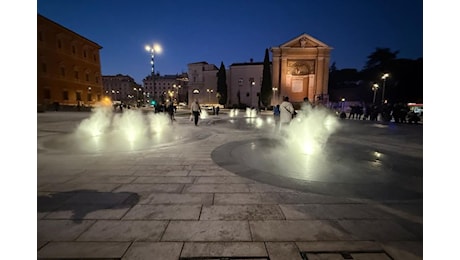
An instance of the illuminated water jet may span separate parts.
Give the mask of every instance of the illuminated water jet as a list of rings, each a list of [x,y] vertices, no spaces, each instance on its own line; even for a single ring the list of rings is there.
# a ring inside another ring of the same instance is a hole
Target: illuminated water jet
[[[165,133],[171,133],[173,127],[168,115],[164,113],[151,113],[145,114],[140,110],[125,109],[122,113],[114,113],[111,106],[99,106],[93,109],[91,116],[80,123],[71,137],[71,141],[77,144],[79,149],[86,151],[131,151],[148,147],[160,142],[169,141],[174,137],[163,134]],[[175,129],[175,135],[179,134],[177,129]]]

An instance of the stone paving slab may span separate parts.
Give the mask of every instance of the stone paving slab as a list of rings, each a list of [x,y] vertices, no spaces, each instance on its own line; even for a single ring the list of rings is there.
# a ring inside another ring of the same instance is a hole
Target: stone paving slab
[[[399,241],[414,241],[419,239],[412,233],[408,231],[396,222],[389,220],[380,220],[338,220],[338,223],[358,240],[367,240],[390,241],[394,240]]]
[[[38,241],[71,241],[76,239],[86,230],[96,222],[93,220],[84,220],[77,222],[70,220],[38,220],[37,225]]]
[[[294,220],[299,219],[367,219],[374,219],[389,218],[392,216],[380,210],[369,207],[369,205],[357,204],[294,204],[281,204],[279,206],[286,217],[286,219],[290,219]]]
[[[145,177],[147,176],[140,176],[142,177],[138,177],[132,182],[135,183],[176,183],[174,184],[181,183],[193,183],[195,179],[195,177],[191,177],[171,176],[155,176],[149,177],[151,176]]]
[[[300,251],[327,251],[331,252],[338,251],[347,251],[345,250],[354,251],[361,251],[382,250],[383,248],[378,242],[368,241],[312,241],[308,242],[295,242]]]
[[[87,182],[96,183],[112,183],[117,184],[132,183],[135,179],[136,181],[136,177],[128,176],[113,176],[109,175],[109,176],[105,175],[101,176],[102,175],[95,175],[91,173],[83,173],[85,174],[80,174],[74,178],[73,178],[67,182],[70,183],[83,183]]]
[[[117,220],[121,219],[126,213],[130,209],[131,205],[115,205],[111,206],[91,205],[71,204],[67,204],[62,206],[46,215],[41,218],[44,219],[72,219],[73,221],[92,220],[111,220],[109,219]]]
[[[123,256],[130,244],[130,242],[50,242],[38,251],[37,258],[40,259],[86,259],[84,258],[93,259],[111,259],[109,258],[119,259]]]
[[[419,260],[423,259],[423,243],[416,241],[388,241],[383,243],[382,242],[382,246],[394,259],[415,260]]]
[[[148,192],[152,193],[153,192],[167,192],[176,193],[180,192],[183,188],[184,184],[124,184],[122,185],[117,185],[115,192],[132,192],[137,193]]]
[[[249,221],[251,232],[253,237],[253,241],[301,241],[324,240],[353,240],[353,237],[334,222],[326,220],[310,220],[294,221],[288,220],[284,221],[278,220],[270,220],[266,221]]]
[[[205,192],[212,193],[233,192],[249,192],[249,189],[248,184],[186,184],[184,188],[184,193],[207,193]]]
[[[101,192],[110,192],[117,188],[119,184],[97,183],[64,183],[58,184],[60,183],[56,183],[54,184],[46,184],[42,185],[39,187],[39,191],[65,192],[70,192],[80,190],[91,190]]]
[[[267,192],[263,193],[215,193],[214,198],[214,204],[218,205],[223,204],[277,204],[281,199],[280,194],[273,192]]]
[[[302,260],[302,258],[296,245],[294,242],[265,242],[266,246],[270,259],[271,260],[287,260],[285,259],[294,260]]]
[[[127,221],[129,220],[99,220],[92,225],[78,237],[77,241],[149,241],[159,241],[168,223],[167,221],[143,220]]]
[[[147,219],[154,220],[198,220],[201,210],[201,205],[136,205],[122,218],[125,220]]]
[[[159,171],[160,170],[153,170],[144,169],[140,170],[136,170],[133,176],[157,176],[172,177],[176,176],[177,177],[184,177],[189,175],[189,170],[182,170],[184,169],[176,170],[171,170],[171,169]],[[184,167],[179,167],[182,168]]]
[[[187,204],[192,205],[196,204],[203,205],[211,205],[213,202],[214,194],[210,193],[150,193],[152,194],[142,197],[138,204]]]
[[[267,257],[268,255],[264,243],[260,242],[185,242],[182,252],[181,257],[243,257]]]
[[[200,218],[200,220],[280,220],[285,218],[279,207],[276,205],[212,205],[208,206],[203,206]]]
[[[134,242],[129,248],[125,255],[123,256],[122,260],[137,260],[141,259],[158,260],[175,260],[179,259],[183,245],[183,242]]]
[[[247,221],[170,221],[170,222],[161,240],[162,241],[238,241],[251,241],[251,235]]]
[[[196,184],[213,183],[253,183],[251,184],[257,183],[253,180],[247,179],[248,178],[229,176],[218,177],[212,176],[207,176],[205,177],[197,177],[196,181],[195,182]]]

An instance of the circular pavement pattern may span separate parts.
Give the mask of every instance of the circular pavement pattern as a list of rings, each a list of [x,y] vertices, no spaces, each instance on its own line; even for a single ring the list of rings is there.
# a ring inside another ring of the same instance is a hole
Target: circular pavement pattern
[[[284,188],[307,192],[351,198],[382,200],[397,200],[422,199],[423,154],[422,149],[422,125],[397,125],[392,123],[385,125],[368,122],[345,121],[338,132],[330,137],[323,151],[316,156],[311,156],[295,154],[284,146],[283,138],[279,136],[270,136],[253,139],[227,143],[215,149],[212,153],[212,159],[220,166],[243,177]]]

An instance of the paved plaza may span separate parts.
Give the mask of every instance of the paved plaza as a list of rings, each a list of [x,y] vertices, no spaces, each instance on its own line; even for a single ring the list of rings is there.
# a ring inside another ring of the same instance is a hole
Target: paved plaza
[[[272,116],[270,112],[263,112],[255,118],[247,118],[244,112],[230,118],[231,111],[223,109],[219,115],[209,115],[196,126],[190,121],[188,111],[178,111],[175,122],[154,138],[131,143],[121,140],[121,135],[115,134],[96,140],[77,136],[75,132],[82,122],[94,115],[90,112],[46,112],[37,114],[38,139],[37,164],[37,254],[39,259],[157,259],[161,260],[212,259],[268,259],[272,260],[337,259],[423,259],[423,185],[422,164],[423,156],[423,125],[386,123],[358,120],[338,119],[339,128],[328,140],[320,165],[305,172],[294,167],[295,159],[287,166],[277,160],[290,160],[268,155],[267,149],[273,147],[279,150],[280,136],[268,122]]]

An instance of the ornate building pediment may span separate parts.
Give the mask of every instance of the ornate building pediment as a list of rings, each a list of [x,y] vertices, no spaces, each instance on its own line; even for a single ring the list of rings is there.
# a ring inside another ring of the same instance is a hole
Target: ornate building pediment
[[[285,47],[296,48],[302,48],[319,47],[330,48],[329,46],[309,35],[305,33],[301,35],[279,46],[281,48]]]

